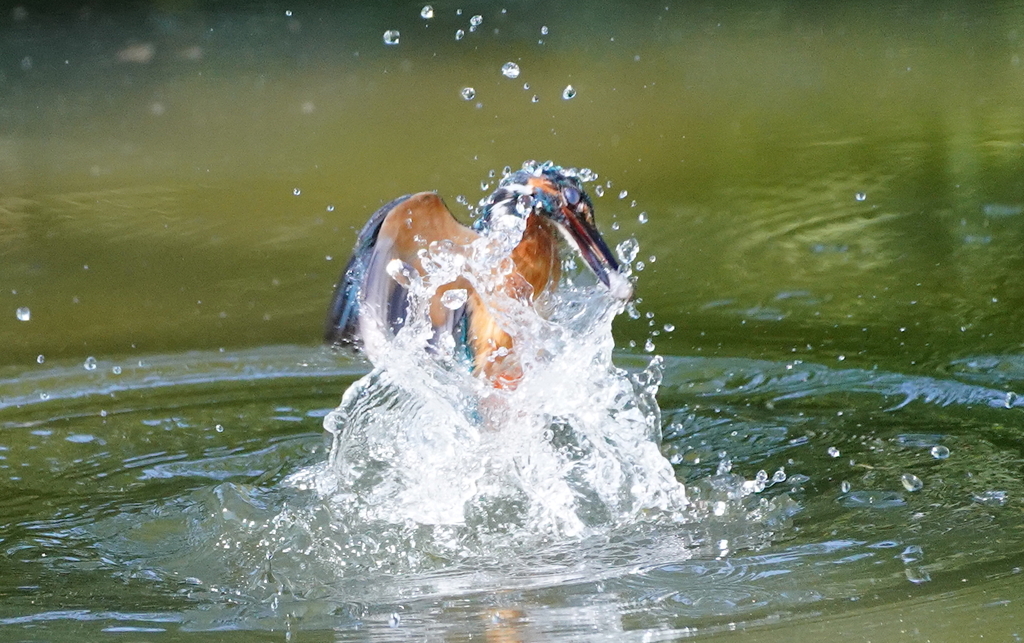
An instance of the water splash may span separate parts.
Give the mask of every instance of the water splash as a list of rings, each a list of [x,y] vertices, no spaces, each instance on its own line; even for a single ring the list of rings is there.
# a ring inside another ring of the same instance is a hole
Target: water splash
[[[385,605],[406,595],[453,596],[485,587],[552,587],[575,577],[610,579],[630,573],[641,562],[683,561],[698,555],[715,558],[772,541],[796,506],[775,484],[798,485],[799,474],[761,472],[748,481],[723,462],[716,474],[683,485],[661,447],[661,412],[657,400],[666,361],[653,355],[628,372],[612,362],[612,322],[626,304],[608,293],[581,261],[566,261],[559,286],[533,300],[509,295],[504,285],[512,268],[509,254],[525,232],[521,216],[494,216],[489,231],[467,247],[433,243],[422,255],[423,275],[398,261],[387,269],[410,290],[406,322],[379,354],[374,370],[351,386],[323,422],[333,441],[329,457],[291,472],[279,485],[224,482],[175,501],[184,507],[182,529],[168,531],[166,543],[137,545],[161,557],[154,566],[194,580],[194,595],[218,603],[220,587],[241,588],[243,618],[279,618],[310,597],[325,613],[354,601]],[[522,375],[514,389],[497,388],[472,374],[454,341],[436,341],[427,313],[437,293],[443,305],[458,310],[473,292],[512,334]],[[119,535],[139,518],[125,515],[97,527]],[[242,619],[227,603],[218,619]],[[639,249],[632,240],[619,251],[634,258]],[[122,558],[136,558],[130,538]],[[163,507],[141,521],[160,520]],[[585,168],[576,175],[596,180]]]
[[[410,290],[406,323],[376,362],[375,370],[347,390],[339,407],[325,418],[324,427],[334,435],[331,462],[312,479],[300,476],[301,483],[345,505],[344,513],[372,522],[470,526],[485,531],[581,538],[656,512],[668,520],[689,519],[686,491],[659,450],[661,414],[655,398],[661,378],[661,360],[655,356],[645,370],[632,375],[612,364],[612,322],[624,304],[581,273],[564,275],[560,286],[532,302],[511,296],[503,285],[513,268],[509,255],[523,237],[524,218],[511,215],[492,216],[489,231],[467,248],[434,243],[421,259],[426,274],[407,271],[400,276]],[[504,328],[510,329],[522,375],[515,389],[502,389],[472,375],[453,340],[435,345],[429,314],[431,297],[442,291],[441,303],[456,309],[466,301],[466,290],[448,286],[456,280],[467,280]]]

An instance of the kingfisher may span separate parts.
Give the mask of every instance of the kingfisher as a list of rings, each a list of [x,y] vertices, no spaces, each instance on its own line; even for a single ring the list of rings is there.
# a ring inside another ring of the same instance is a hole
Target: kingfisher
[[[474,264],[460,260],[445,282],[431,288],[425,312],[433,333],[427,349],[436,350],[440,346],[453,347],[471,371],[497,388],[514,389],[523,373],[516,357],[514,318],[495,310],[493,290],[531,307],[544,294],[557,288],[567,251],[577,253],[615,300],[627,302],[634,289],[596,227],[592,201],[583,188],[579,171],[548,163],[527,162],[522,170],[507,174],[484,202],[472,226],[460,224],[435,192],[422,192],[393,199],[374,213],[359,233],[353,253],[336,286],[325,324],[324,342],[332,346],[348,346],[364,353],[373,364],[414,313],[410,297],[411,280],[426,278],[439,250],[463,257],[493,240],[508,254],[489,281],[466,273]]]

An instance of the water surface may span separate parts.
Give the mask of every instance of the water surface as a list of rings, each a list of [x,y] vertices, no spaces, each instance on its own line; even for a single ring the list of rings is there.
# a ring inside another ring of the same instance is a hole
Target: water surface
[[[469,640],[669,640],[755,629],[766,639],[1018,640],[1022,633],[1021,358],[1022,76],[1020,3],[974,6],[863,2],[834,7],[805,3],[593,5],[586,12],[527,3],[439,5],[429,21],[416,3],[369,9],[266,5],[105,7],[47,14],[28,5],[0,17],[0,424],[1,628],[16,640],[101,639],[125,630],[155,639],[324,640]],[[436,188],[459,216],[486,193],[503,170],[532,157],[592,168],[598,223],[613,245],[634,235],[640,243],[636,313],[616,320],[617,364],[636,374],[658,353],[666,360],[659,396],[664,454],[691,496],[706,502],[706,522],[674,527],[643,519],[582,541],[552,540],[490,551],[476,543],[412,561],[409,537],[441,543],[440,531],[367,541],[359,554],[324,532],[330,508],[287,480],[329,458],[321,421],[367,366],[316,348],[326,301],[360,224],[382,203],[400,194]],[[268,570],[260,558],[288,537],[303,552]],[[763,490],[729,498],[764,471]],[[313,563],[351,559],[354,572]],[[514,80],[500,73],[509,60],[522,70]],[[389,28],[401,32],[397,46],[382,41]]]

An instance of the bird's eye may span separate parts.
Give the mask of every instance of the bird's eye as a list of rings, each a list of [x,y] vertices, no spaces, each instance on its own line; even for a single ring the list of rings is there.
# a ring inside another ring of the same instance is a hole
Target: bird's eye
[[[580,191],[572,187],[567,187],[563,189],[563,196],[569,206],[574,207],[580,202],[581,196]]]

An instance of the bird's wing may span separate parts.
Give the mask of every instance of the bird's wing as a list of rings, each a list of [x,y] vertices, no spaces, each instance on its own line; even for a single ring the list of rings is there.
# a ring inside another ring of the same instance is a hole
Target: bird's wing
[[[362,348],[372,360],[374,353],[405,324],[408,304],[408,288],[387,272],[389,265],[396,259],[422,275],[426,274],[417,253],[434,242],[451,241],[455,248],[466,246],[478,238],[478,234],[457,222],[438,195],[428,192],[405,196],[390,202],[373,214],[360,233],[352,256],[336,287],[325,325],[325,342],[334,345],[349,345]],[[434,341],[444,335],[456,333],[463,325],[465,306],[452,311],[441,304],[440,297],[445,291],[455,288],[470,288],[462,278],[440,287],[430,304],[431,322],[435,330]]]

